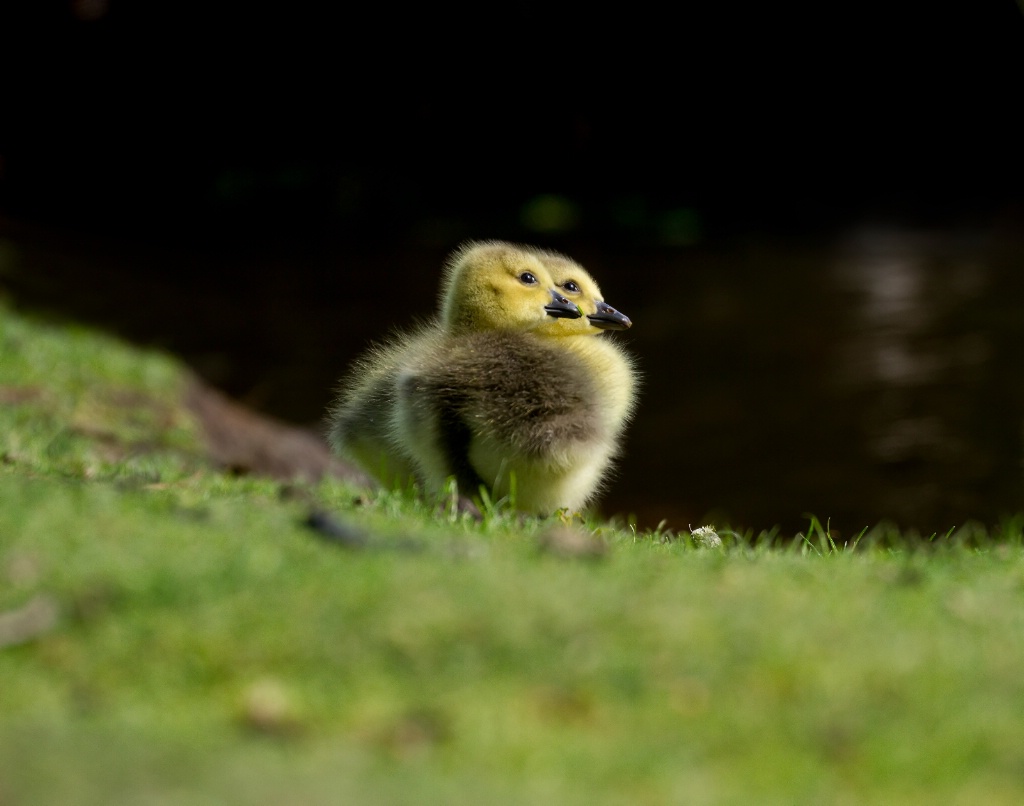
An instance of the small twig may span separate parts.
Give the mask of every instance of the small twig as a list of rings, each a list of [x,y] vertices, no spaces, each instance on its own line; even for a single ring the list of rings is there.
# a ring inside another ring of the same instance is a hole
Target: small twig
[[[363,549],[409,551],[419,551],[426,547],[424,543],[410,539],[397,541],[374,540],[363,532],[344,523],[330,513],[319,509],[312,509],[303,524],[331,543],[349,549]]]
[[[305,525],[330,542],[348,548],[365,548],[368,544],[368,538],[361,532],[341,522],[327,512],[317,509],[310,511],[305,521]]]

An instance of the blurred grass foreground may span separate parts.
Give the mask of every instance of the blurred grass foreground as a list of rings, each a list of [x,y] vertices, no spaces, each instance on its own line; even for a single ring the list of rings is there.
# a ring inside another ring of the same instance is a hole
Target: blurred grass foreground
[[[813,517],[807,534],[734,534],[718,525],[723,545],[682,534],[578,517],[522,522],[495,507],[477,524],[398,492],[369,492],[333,474],[291,479],[242,472],[210,459],[210,445],[186,400],[189,378],[176,361],[76,327],[42,324],[0,305],[0,805],[44,804],[631,803],[1021,803],[1024,799],[1024,564],[1021,520],[1009,520],[996,534],[969,526],[931,539],[875,528],[842,545]]]

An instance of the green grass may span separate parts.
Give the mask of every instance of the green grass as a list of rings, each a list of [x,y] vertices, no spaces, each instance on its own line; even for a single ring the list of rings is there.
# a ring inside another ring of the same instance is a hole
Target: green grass
[[[1024,795],[1024,562],[1021,519],[918,538],[880,525],[842,543],[824,521],[809,517],[807,535],[720,533],[722,548],[697,548],[687,536],[595,521],[521,522],[495,508],[481,524],[446,515],[402,492],[368,496],[332,480],[306,487],[220,474],[206,464],[196,428],[180,405],[184,376],[175,361],[81,329],[46,326],[0,308],[0,805],[41,804],[624,804],[1021,803]],[[363,549],[343,548],[304,524],[314,506],[368,538]],[[27,605],[43,613],[36,630],[18,638],[4,619]],[[568,527],[583,545],[547,539]]]

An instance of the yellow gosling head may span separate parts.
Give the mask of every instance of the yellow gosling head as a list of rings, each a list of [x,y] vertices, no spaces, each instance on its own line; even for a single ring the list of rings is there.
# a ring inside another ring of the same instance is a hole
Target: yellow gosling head
[[[558,325],[563,321],[583,318],[581,309],[558,289],[547,268],[534,251],[498,241],[468,243],[456,251],[448,261],[442,283],[441,304],[441,318],[445,330],[453,334],[495,329],[526,330],[545,334],[559,333]]]
[[[559,324],[564,335],[574,335],[585,334],[596,335],[606,330],[626,330],[633,324],[629,318],[606,303],[596,281],[583,267],[568,257],[552,252],[538,252],[537,255],[547,268],[560,292],[580,308],[584,316],[574,320],[565,320]]]

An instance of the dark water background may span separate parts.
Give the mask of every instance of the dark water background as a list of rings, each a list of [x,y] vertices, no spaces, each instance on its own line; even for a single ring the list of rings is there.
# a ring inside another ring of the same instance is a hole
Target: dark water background
[[[811,512],[847,534],[886,519],[930,534],[973,519],[988,523],[1024,509],[1024,240],[1015,221],[981,227],[929,231],[867,223],[827,238],[748,237],[721,247],[598,249],[582,244],[566,250],[599,276],[608,299],[634,317],[634,329],[619,336],[636,356],[644,376],[641,403],[616,480],[602,502],[605,513],[636,513],[647,526],[666,518],[675,528],[709,522],[797,529]],[[18,303],[102,325],[184,356],[201,374],[259,411],[316,428],[342,368],[371,340],[432,311],[443,249],[307,255],[297,283],[292,259],[153,253],[9,227],[0,263],[0,282]],[[170,271],[175,260],[194,260],[202,269],[185,284]]]
[[[1012,0],[951,4],[874,4],[794,11],[693,2],[660,15],[625,9],[565,18],[532,3],[504,9],[499,23],[433,9],[244,9],[217,3],[144,6],[103,0],[24,4],[24,14],[0,20],[8,40],[30,45],[33,59],[7,61],[0,129],[0,291],[22,307],[89,322],[180,354],[205,377],[257,410],[316,428],[340,372],[369,341],[432,311],[444,255],[464,239],[501,238],[562,250],[592,270],[610,302],[635,319],[626,341],[645,374],[641,403],[618,474],[602,503],[606,513],[636,513],[643,524],[803,527],[810,512],[848,536],[883,519],[930,534],[975,519],[989,525],[1024,508],[1024,164],[1019,113],[1024,83],[1024,13]]]

